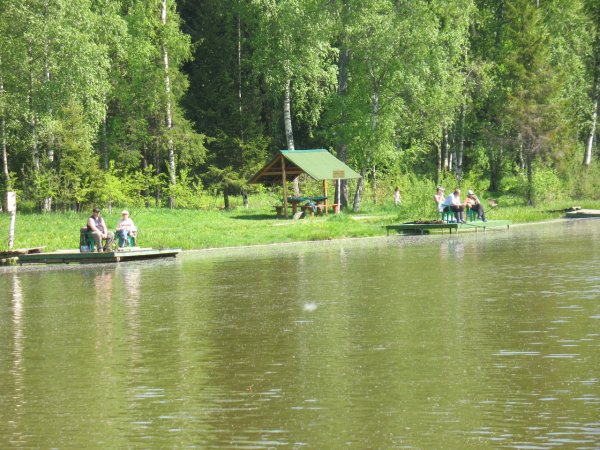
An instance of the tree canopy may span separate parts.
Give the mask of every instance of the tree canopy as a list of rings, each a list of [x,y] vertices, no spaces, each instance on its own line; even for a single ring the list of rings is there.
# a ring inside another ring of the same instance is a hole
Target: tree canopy
[[[600,8],[594,0],[150,0],[0,0],[0,140],[3,169],[0,190],[17,190],[21,204],[41,210],[82,209],[94,204],[118,204],[194,207],[201,191],[220,192],[228,208],[230,194],[249,194],[248,178],[280,149],[327,148],[364,175],[351,192],[344,191],[357,211],[365,188],[376,197],[381,186],[394,187],[405,177],[420,177],[434,182],[465,183],[494,192],[513,192],[531,203],[543,199],[544,177],[560,181],[562,190],[572,195],[598,196],[597,116],[600,93]]]

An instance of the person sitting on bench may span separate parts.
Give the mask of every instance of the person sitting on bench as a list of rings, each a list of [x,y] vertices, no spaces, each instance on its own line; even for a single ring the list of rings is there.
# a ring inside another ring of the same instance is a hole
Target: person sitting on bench
[[[95,242],[96,252],[110,251],[114,240],[114,234],[107,229],[104,219],[100,215],[100,209],[96,207],[93,210],[92,216],[88,219],[87,226],[88,230],[90,231]],[[104,239],[106,243],[103,249],[102,242]]]
[[[116,228],[117,232],[117,236],[119,240],[119,248],[123,248],[126,242],[128,242],[128,236],[132,236],[134,245],[136,245],[136,241],[137,229],[133,221],[129,216],[129,212],[127,210],[123,210],[121,220],[117,224]]]
[[[466,200],[465,198],[465,203],[468,208],[477,213],[479,220],[486,222],[486,219],[484,207],[477,196],[476,196],[472,190],[468,190]]]
[[[441,186],[437,186],[436,194],[434,196],[434,200],[436,204],[438,212],[442,212],[444,209],[444,203],[445,197],[444,193],[445,189]]]
[[[452,194],[448,195],[444,202],[444,211],[453,211],[456,219],[457,223],[465,223],[464,216],[465,205],[461,202],[460,197],[460,190],[457,188]]]

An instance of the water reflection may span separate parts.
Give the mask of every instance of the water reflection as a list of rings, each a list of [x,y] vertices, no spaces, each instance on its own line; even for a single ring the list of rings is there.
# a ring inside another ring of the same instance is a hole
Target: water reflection
[[[12,363],[10,371],[12,378],[12,397],[10,402],[11,408],[11,417],[8,426],[12,428],[10,441],[17,445],[21,445],[25,444],[24,435],[21,431],[21,420],[25,398],[24,365],[24,328],[23,294],[20,281],[16,273],[11,275],[12,287],[11,291],[12,297],[12,314],[13,344],[12,351],[7,352],[12,356]],[[5,346],[5,350],[11,347]]]
[[[600,448],[599,328],[600,246],[598,225],[579,222],[483,235],[431,236],[348,241],[186,254],[173,263],[147,263],[55,270],[34,270],[0,274],[7,288],[0,292],[0,347],[12,349],[8,355],[0,355],[0,442],[18,441],[17,447],[97,447],[346,448]]]

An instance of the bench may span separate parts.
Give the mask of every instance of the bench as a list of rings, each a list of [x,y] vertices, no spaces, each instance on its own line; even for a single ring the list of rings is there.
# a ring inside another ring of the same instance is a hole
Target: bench
[[[331,207],[332,213],[336,214],[340,213],[340,204],[335,203],[331,203],[326,205],[323,203],[321,203],[317,205],[317,207],[319,214],[323,214],[323,213],[327,214],[329,207],[330,209]],[[326,208],[327,205],[327,210]]]
[[[441,213],[441,220],[450,223],[455,222],[456,220],[453,210],[444,211],[438,212],[438,218]],[[465,212],[466,214],[466,220],[470,222],[476,221],[478,218],[477,213],[470,208],[466,208]]]
[[[86,227],[81,227],[80,230],[80,252],[83,253],[91,252],[95,252],[95,241],[93,237],[92,232]],[[130,234],[127,235],[127,241],[125,246],[130,247],[136,247],[135,238]],[[118,237],[115,238],[118,239]]]
[[[84,228],[80,228],[80,253],[95,252],[95,242],[91,232],[87,227],[82,227]]]
[[[306,203],[308,204],[297,205],[295,209],[300,209],[304,214],[304,216],[315,216],[315,213],[321,214],[326,213],[325,208],[325,204],[323,203],[313,204],[315,203]],[[334,214],[340,214],[340,204],[334,203],[332,204],[328,204],[327,207],[331,209]],[[283,218],[284,214],[284,207],[285,206],[281,205],[274,206],[278,218]],[[293,209],[292,207],[292,212],[294,212]]]
[[[118,230],[115,234],[115,240],[118,241],[119,248],[126,247],[136,247],[137,229],[136,229],[131,232],[127,234],[127,241],[122,243],[121,242],[121,238],[119,235]],[[133,234],[131,233],[135,233],[135,237]]]
[[[313,206],[309,204],[303,204],[305,205],[300,205],[300,209],[301,209],[304,215],[304,217],[310,216],[314,216],[315,215],[315,211]]]

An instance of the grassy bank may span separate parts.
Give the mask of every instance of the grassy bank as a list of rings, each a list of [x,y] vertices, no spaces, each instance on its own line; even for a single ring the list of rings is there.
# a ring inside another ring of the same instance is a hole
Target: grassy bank
[[[412,221],[418,219],[434,219],[434,214],[427,218],[404,206],[364,204],[360,213],[344,212],[340,214],[296,220],[277,219],[273,208],[266,201],[262,206],[245,209],[238,207],[230,211],[206,210],[129,209],[131,216],[140,230],[138,244],[143,247],[197,249],[344,238],[379,236],[387,234],[384,225]],[[79,228],[84,226],[90,214],[71,212],[43,214],[19,212],[17,216],[14,248],[45,246],[46,251],[79,247]],[[488,219],[507,219],[517,223],[541,221],[562,217],[560,210],[575,205],[587,208],[600,209],[600,202],[565,201],[534,207],[528,207],[505,199],[500,201],[501,206],[488,212]],[[9,218],[8,214],[0,214],[0,249],[7,249]],[[120,208],[110,212],[104,210],[103,215],[109,228],[113,229],[120,216]]]

